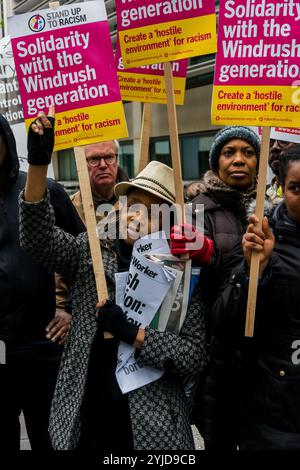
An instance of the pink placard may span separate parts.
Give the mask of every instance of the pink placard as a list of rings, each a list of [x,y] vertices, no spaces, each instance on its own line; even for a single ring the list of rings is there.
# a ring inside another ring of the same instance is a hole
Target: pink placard
[[[152,0],[150,5],[148,0],[140,0],[132,2],[131,0],[115,0],[117,15],[118,29],[121,31],[129,28],[138,28],[158,23],[162,23],[177,20],[183,20],[189,18],[195,18],[199,16],[199,10],[203,16],[213,14],[215,13],[215,9],[214,2],[206,0],[175,0],[162,2],[161,0]]]
[[[249,0],[221,0],[219,13],[218,46],[215,74],[215,85],[257,85],[261,86],[265,84],[272,86],[276,85],[285,86],[291,85],[294,81],[300,78],[300,2],[294,2],[280,2],[267,0],[254,2]]]
[[[50,106],[54,105],[56,121],[55,136],[55,150],[129,136],[126,121],[118,81],[104,0],[98,0],[60,6],[52,6],[48,9],[21,14],[8,19],[8,25],[12,43],[26,126],[28,128],[35,117],[41,112],[47,112]]]
[[[11,39],[24,110],[25,119],[36,115],[35,107],[30,108],[31,99],[36,94],[43,99],[57,88],[60,93],[65,92],[68,99],[56,104],[56,112],[64,112],[84,106],[85,107],[117,101],[121,100],[113,56],[110,50],[104,47],[99,52],[99,44],[103,42],[103,38],[109,38],[109,29],[107,21],[78,25],[75,29],[71,27]],[[57,48],[61,43],[61,49]]]

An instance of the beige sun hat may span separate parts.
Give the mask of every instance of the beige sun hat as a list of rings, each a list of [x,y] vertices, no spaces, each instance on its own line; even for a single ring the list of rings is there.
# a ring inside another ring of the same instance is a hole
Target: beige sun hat
[[[118,183],[115,187],[115,193],[117,197],[123,196],[132,188],[142,189],[155,195],[172,204],[175,204],[175,191],[173,170],[169,166],[157,161],[152,161],[131,181]]]

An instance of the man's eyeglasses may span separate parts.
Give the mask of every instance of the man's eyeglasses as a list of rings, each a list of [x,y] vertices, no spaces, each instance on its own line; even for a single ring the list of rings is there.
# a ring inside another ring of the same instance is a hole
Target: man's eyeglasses
[[[104,160],[104,161],[107,165],[111,165],[115,163],[117,158],[118,154],[109,154],[111,155],[90,157],[85,160],[87,160],[87,164],[91,167],[95,167],[99,165],[100,164],[102,159]]]
[[[278,147],[282,149],[286,149],[286,148],[290,147],[291,143],[293,146],[293,143],[288,141],[284,141],[275,139],[270,139],[270,147],[271,149],[274,145],[276,141],[278,146]]]

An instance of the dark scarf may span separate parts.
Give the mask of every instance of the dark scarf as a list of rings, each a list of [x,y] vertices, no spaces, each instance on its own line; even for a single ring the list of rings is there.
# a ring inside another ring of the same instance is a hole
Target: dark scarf
[[[256,196],[256,187],[257,181],[255,179],[250,187],[243,191],[234,188],[223,182],[215,172],[208,170],[199,185],[201,192],[210,194],[215,201],[215,202],[228,209],[239,216],[242,221],[247,221],[247,208]]]
[[[93,193],[92,195],[95,211],[96,211],[99,206],[103,204],[110,204],[114,205],[117,200],[117,199],[114,193],[113,194],[110,198],[106,199],[105,198],[97,199],[97,198]]]
[[[118,271],[121,272],[128,271],[131,259],[133,246],[132,248],[132,246],[125,243],[123,239],[116,239],[115,247],[116,249],[118,265]]]

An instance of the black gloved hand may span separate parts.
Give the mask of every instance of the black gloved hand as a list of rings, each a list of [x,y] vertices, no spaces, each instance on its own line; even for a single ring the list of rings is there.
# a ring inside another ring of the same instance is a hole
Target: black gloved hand
[[[55,119],[52,117],[43,115],[35,120],[31,124],[29,128],[27,144],[28,154],[28,163],[32,165],[46,165],[50,164],[51,160],[51,155],[53,151],[54,145],[54,127]],[[40,131],[35,132],[32,127],[33,125],[37,131],[37,127]]]
[[[115,338],[125,342],[131,345],[133,345],[137,335],[139,328],[137,325],[135,325],[127,320],[122,309],[110,300],[107,300],[104,306],[99,308],[97,314],[97,320],[98,326],[102,332],[108,332],[112,334]]]

